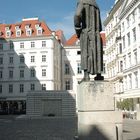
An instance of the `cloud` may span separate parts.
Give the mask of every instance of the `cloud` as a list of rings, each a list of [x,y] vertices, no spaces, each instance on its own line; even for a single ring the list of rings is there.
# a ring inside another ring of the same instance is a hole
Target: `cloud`
[[[74,34],[75,34],[74,25],[73,16],[74,18],[74,12],[71,12],[70,14],[62,18],[60,21],[48,22],[47,23],[52,30],[56,30],[60,29],[63,30],[64,34],[67,40],[68,39]],[[104,21],[105,20],[107,16],[106,17],[107,11],[103,10],[105,11],[101,11],[101,18],[103,23]],[[104,30],[104,25],[103,28]]]

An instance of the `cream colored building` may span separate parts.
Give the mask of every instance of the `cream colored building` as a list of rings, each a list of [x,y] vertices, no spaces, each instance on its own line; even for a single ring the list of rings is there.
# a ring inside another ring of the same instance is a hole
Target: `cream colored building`
[[[0,24],[0,111],[2,107],[9,113],[15,111],[24,110],[25,106],[26,96],[29,91],[35,92],[33,91],[50,90],[61,90],[62,88],[61,64],[62,60],[61,54],[62,46],[61,42],[65,41],[63,37],[62,31],[53,32],[49,28],[44,21],[41,21],[37,18],[29,18],[27,19],[23,19],[20,23],[10,24]],[[11,109],[16,108],[13,110]]]
[[[108,59],[107,60],[107,71],[109,79],[114,82],[114,90],[115,96],[117,100],[121,100],[127,98],[132,98],[134,103],[134,110],[139,110],[140,88],[140,56],[138,55],[140,52],[140,40],[139,36],[140,32],[140,1],[138,0],[117,0],[108,15],[105,21],[104,22],[106,34],[106,54]]]
[[[74,93],[77,93],[77,88],[78,82],[80,82],[82,80],[83,76],[83,70],[82,72],[80,64],[81,62],[81,55],[80,46],[80,42],[77,37],[76,35],[73,35],[66,43],[63,47],[62,54],[62,68],[63,90],[70,90]],[[105,53],[106,46],[105,37],[105,33],[103,30],[101,33],[101,36],[103,44],[103,49]],[[104,53],[104,70],[102,75],[107,79],[106,69],[106,64],[107,58]],[[91,80],[94,80],[94,76],[96,75],[90,75]]]

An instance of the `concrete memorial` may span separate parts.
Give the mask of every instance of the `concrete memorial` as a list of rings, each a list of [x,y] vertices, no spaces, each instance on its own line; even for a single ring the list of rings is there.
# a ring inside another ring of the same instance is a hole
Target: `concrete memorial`
[[[78,108],[78,136],[79,140],[122,140],[122,117],[121,112],[115,111],[115,108],[113,92],[113,86],[111,82],[105,81],[103,76],[101,74],[103,70],[103,48],[101,39],[100,35],[100,31],[102,31],[100,12],[99,8],[95,0],[79,0],[77,6],[76,12],[74,18],[74,23],[77,36],[80,40],[81,56],[81,67],[84,72],[84,76],[79,85],[78,86],[77,100]],[[90,74],[95,75],[94,81],[90,81]]]

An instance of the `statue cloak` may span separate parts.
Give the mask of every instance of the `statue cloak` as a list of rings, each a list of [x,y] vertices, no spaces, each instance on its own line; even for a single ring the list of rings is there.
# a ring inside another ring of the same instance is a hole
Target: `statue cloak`
[[[102,28],[100,15],[100,11],[95,1],[93,0],[79,0],[77,7],[76,13],[74,18],[74,22],[75,28],[77,35],[80,40],[81,56],[81,66],[82,70],[86,70],[89,73],[93,75],[96,74],[101,74],[101,73],[103,70],[103,48],[100,33],[101,30],[102,32]]]

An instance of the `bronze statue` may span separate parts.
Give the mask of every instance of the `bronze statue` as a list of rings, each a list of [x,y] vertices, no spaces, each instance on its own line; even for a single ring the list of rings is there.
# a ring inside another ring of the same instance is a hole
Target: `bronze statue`
[[[96,74],[95,80],[103,80],[104,78],[105,77],[101,76],[101,72],[103,71],[103,48],[100,33],[101,30],[102,32],[102,28],[100,15],[100,11],[97,4],[95,0],[79,0],[78,4],[77,5],[76,13],[74,17],[74,24],[77,36],[80,40],[81,56],[81,67],[83,71],[84,69],[84,77],[81,82],[84,81],[89,81],[90,79],[89,74],[93,74],[92,75]]]

